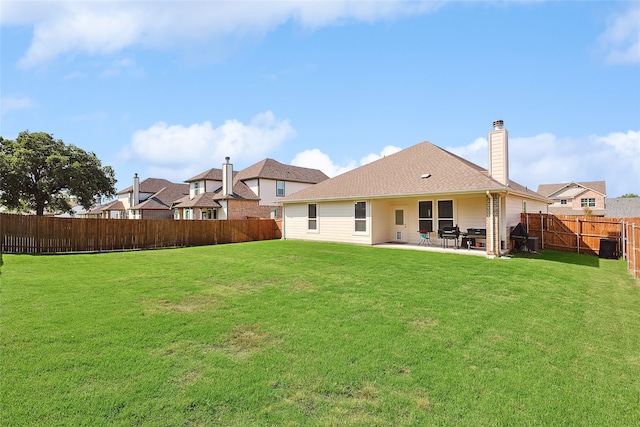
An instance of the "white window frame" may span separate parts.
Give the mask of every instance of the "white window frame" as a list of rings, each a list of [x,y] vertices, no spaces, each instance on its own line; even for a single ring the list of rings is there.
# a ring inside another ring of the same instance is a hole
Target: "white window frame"
[[[355,201],[354,204],[354,233],[359,234],[368,234],[368,226],[367,222],[368,220],[367,216],[368,205],[366,201]],[[363,209],[358,207],[362,204],[364,204],[364,217],[360,217],[357,215],[363,213],[358,211]],[[358,230],[359,225],[360,227],[364,226],[364,229]]]
[[[286,193],[285,192],[285,181],[279,180],[277,181],[276,182],[276,196],[279,197],[284,197]],[[281,189],[280,187],[281,185]]]
[[[596,207],[596,199],[594,198],[581,198],[581,207],[585,207],[594,208]]]
[[[452,199],[445,199],[441,200],[438,200],[437,203],[438,206],[437,217],[438,230],[442,230],[443,226],[441,226],[441,221],[450,221],[451,223],[450,227],[453,227],[455,223],[455,207],[454,200]],[[451,202],[451,217],[447,216],[445,217],[441,215],[440,208],[440,203],[442,202]]]
[[[308,204],[307,205],[307,231],[313,233],[318,233],[319,231],[318,216],[318,204],[316,203],[310,203]],[[315,213],[315,216],[311,216],[311,206],[315,206],[314,211],[315,209],[314,215]],[[313,229],[312,227],[312,223],[314,227]]]

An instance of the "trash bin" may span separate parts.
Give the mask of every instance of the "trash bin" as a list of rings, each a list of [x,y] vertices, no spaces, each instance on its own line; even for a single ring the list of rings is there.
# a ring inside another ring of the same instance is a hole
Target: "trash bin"
[[[606,239],[602,238],[604,239],[600,239],[599,258],[612,259],[618,259],[619,257],[618,240],[612,239]]]

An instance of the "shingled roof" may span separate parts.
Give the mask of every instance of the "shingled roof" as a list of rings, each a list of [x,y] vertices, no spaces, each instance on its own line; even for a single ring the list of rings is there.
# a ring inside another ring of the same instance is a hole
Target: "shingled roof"
[[[237,177],[241,180],[245,180],[257,178],[261,178],[315,184],[330,178],[320,170],[283,164],[273,159],[267,158],[238,172]]]
[[[188,195],[176,201],[173,207],[176,208],[191,208],[195,207],[202,208],[218,208],[222,206],[218,202],[214,200],[214,193],[209,192],[205,192],[198,195],[191,199]]]
[[[183,186],[187,184],[177,184],[172,182],[165,179],[157,178],[148,178],[140,182],[139,187],[140,193],[150,193],[152,194],[157,192],[164,188],[174,186]],[[117,194],[123,194],[133,192],[133,186],[130,186],[118,192]]]
[[[173,203],[177,200],[189,194],[189,184],[175,184],[169,182],[169,185],[160,189],[147,199],[132,207],[131,209],[149,210],[163,210],[170,209]]]
[[[576,185],[584,188],[585,189],[590,189],[599,193],[606,196],[606,181],[591,181],[589,182],[575,182],[552,184],[542,184],[538,186],[537,191],[540,194],[546,197],[550,197],[563,189],[568,187],[572,185]]]
[[[406,149],[307,188],[283,198],[282,203],[305,201],[362,198],[376,198],[433,194],[473,193],[489,191],[509,191],[547,202],[545,197],[511,180],[509,186],[505,186],[490,177],[487,170],[429,142],[422,142]],[[422,178],[428,174],[429,178]]]
[[[194,182],[204,180],[222,181],[223,176],[222,175],[223,172],[222,169],[216,168],[212,168],[184,181],[187,182]],[[234,177],[238,173],[234,171]]]

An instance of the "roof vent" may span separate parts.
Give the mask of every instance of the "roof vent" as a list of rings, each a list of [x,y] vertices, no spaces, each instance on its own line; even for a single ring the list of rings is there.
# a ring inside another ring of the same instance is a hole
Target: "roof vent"
[[[504,121],[502,120],[497,120],[493,122],[494,130],[503,129],[504,125]]]
[[[422,177],[420,178],[424,179],[428,178],[432,175],[430,173],[426,173],[420,176]]]

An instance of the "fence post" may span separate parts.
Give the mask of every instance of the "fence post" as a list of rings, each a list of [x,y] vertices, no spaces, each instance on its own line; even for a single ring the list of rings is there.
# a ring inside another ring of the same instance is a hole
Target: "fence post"
[[[625,236],[626,234],[625,221],[621,221],[621,237],[622,255],[623,259],[627,259],[626,256],[626,241]]]
[[[636,247],[636,225],[637,224],[633,223],[632,231],[633,251],[633,273],[634,277],[638,278],[638,270],[636,252],[637,248]]]
[[[545,247],[544,242],[544,225],[543,214],[540,213],[541,229],[541,249],[542,251]]]
[[[579,255],[580,251],[580,237],[581,231],[580,222],[579,218],[576,217],[576,240],[577,252]]]

